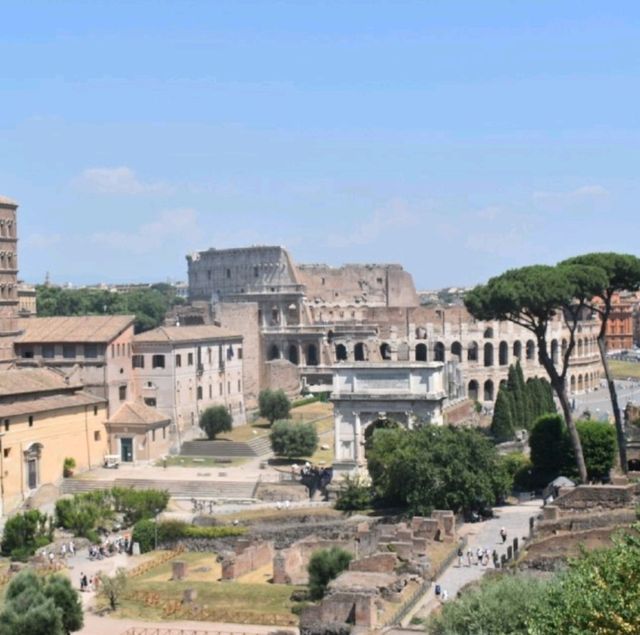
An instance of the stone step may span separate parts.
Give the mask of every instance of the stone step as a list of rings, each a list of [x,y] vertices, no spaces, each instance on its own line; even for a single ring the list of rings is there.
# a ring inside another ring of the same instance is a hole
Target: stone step
[[[217,441],[212,441],[199,439],[199,440],[188,441],[182,444],[180,454],[183,456],[195,456],[225,458],[252,458],[258,456],[249,443],[228,441],[221,440]]]
[[[257,456],[266,456],[272,454],[272,450],[270,438],[268,436],[264,436],[259,438],[250,440],[248,444]]]

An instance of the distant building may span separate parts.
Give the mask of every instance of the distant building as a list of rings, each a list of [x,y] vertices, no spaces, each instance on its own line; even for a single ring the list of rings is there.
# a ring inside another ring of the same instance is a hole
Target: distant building
[[[41,317],[22,319],[20,324],[24,331],[15,343],[18,368],[49,367],[60,369],[78,383],[82,383],[88,391],[107,400],[109,415],[115,413],[119,406],[133,397],[131,364],[132,346],[134,331],[134,316],[129,315],[101,316]]]
[[[637,299],[631,295],[623,296],[619,294],[615,294],[612,299],[612,309],[609,318],[605,335],[606,346],[608,351],[619,351],[633,348],[634,344],[634,308],[637,303]]]
[[[36,288],[32,285],[21,282],[18,285],[18,313],[20,317],[35,317],[37,314],[37,295]]]
[[[243,351],[242,336],[219,326],[160,327],[134,336],[132,364],[137,399],[163,414],[176,424],[177,445],[188,438],[200,435],[199,420],[201,412],[210,406],[223,405],[230,411],[236,424],[244,423],[246,418],[243,394]]]
[[[105,400],[82,390],[82,384],[69,381],[61,372],[43,369],[0,370],[0,516],[13,510],[44,486],[56,487],[62,479],[64,458],[74,458],[77,472],[101,465],[107,448],[107,441],[104,423],[107,415]]]

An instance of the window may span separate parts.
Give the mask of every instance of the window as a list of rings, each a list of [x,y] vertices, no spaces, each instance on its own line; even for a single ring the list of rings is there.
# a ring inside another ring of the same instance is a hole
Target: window
[[[98,348],[96,344],[85,344],[84,349],[84,357],[87,358],[97,358],[98,356]]]
[[[31,414],[28,418],[28,423],[29,427],[33,427],[34,418]]]
[[[5,459],[9,458],[10,454],[10,452],[11,448],[4,448],[3,451],[3,455]]]
[[[98,406],[94,406],[94,416],[97,416],[98,414]]]
[[[127,397],[127,387],[128,386],[124,385],[119,387],[119,400],[121,401],[125,401]]]
[[[243,349],[240,347],[239,347],[237,352],[238,356],[238,359],[241,360],[243,359]]]
[[[111,357],[114,358],[115,356],[115,346],[113,343],[111,346]]]
[[[152,367],[153,369],[158,368],[165,368],[165,356],[163,355],[153,355],[152,358]]]
[[[226,276],[228,279],[231,278],[231,269],[226,269]]]
[[[43,358],[54,358],[55,354],[55,348],[53,344],[46,344],[42,346],[42,354]]]
[[[207,269],[207,274],[208,280],[211,280],[212,278],[212,271],[210,268],[208,271]]]
[[[254,267],[254,277],[257,278],[259,277],[259,267],[255,266]]]
[[[223,387],[222,383],[219,383],[219,395],[221,396],[223,393]]]
[[[237,387],[239,394],[241,391],[241,381],[242,380],[238,379],[237,383]]]
[[[202,386],[198,386],[197,389],[197,400],[202,400],[203,398],[203,390]]]
[[[33,359],[34,355],[34,351],[31,349],[29,350],[23,350],[21,356],[26,359]]]
[[[5,432],[8,432],[10,428],[10,421],[9,419],[5,419],[4,422],[4,426]]]
[[[100,431],[94,431],[94,442],[97,442],[101,440],[101,435]]]
[[[227,349],[227,360],[231,360],[232,359],[234,355],[233,346],[229,346]]]
[[[138,354],[136,354],[132,356],[132,366],[134,369],[137,368],[144,368],[144,355]]]
[[[176,367],[181,367],[181,356],[180,354],[176,354],[175,359],[175,363]]]
[[[156,431],[154,428],[152,431],[152,442],[155,442],[156,438]]]
[[[157,398],[145,398],[144,401],[145,405],[152,407],[155,407],[157,402],[156,399]]]
[[[63,357],[67,359],[74,358],[76,357],[76,346],[73,344],[63,344]]]
[[[191,352],[189,353],[188,354],[188,366],[192,366],[194,362],[193,353]]]

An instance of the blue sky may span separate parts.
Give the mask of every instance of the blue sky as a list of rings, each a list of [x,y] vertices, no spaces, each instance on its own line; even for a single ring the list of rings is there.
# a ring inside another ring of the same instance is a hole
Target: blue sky
[[[419,288],[474,284],[511,266],[553,261],[588,250],[613,250],[638,253],[640,242],[640,3],[589,1],[490,1],[285,1],[75,2],[0,2],[0,194],[19,200],[20,266],[22,278],[39,283],[48,270],[54,282],[74,282],[185,279],[185,254],[197,249],[255,244],[285,244],[298,262],[399,262],[413,274]]]

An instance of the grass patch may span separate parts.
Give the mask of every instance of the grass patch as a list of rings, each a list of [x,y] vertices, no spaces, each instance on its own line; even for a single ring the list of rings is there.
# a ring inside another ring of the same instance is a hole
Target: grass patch
[[[609,363],[611,373],[614,378],[619,379],[625,379],[630,378],[640,379],[640,363],[617,360],[610,360]]]

